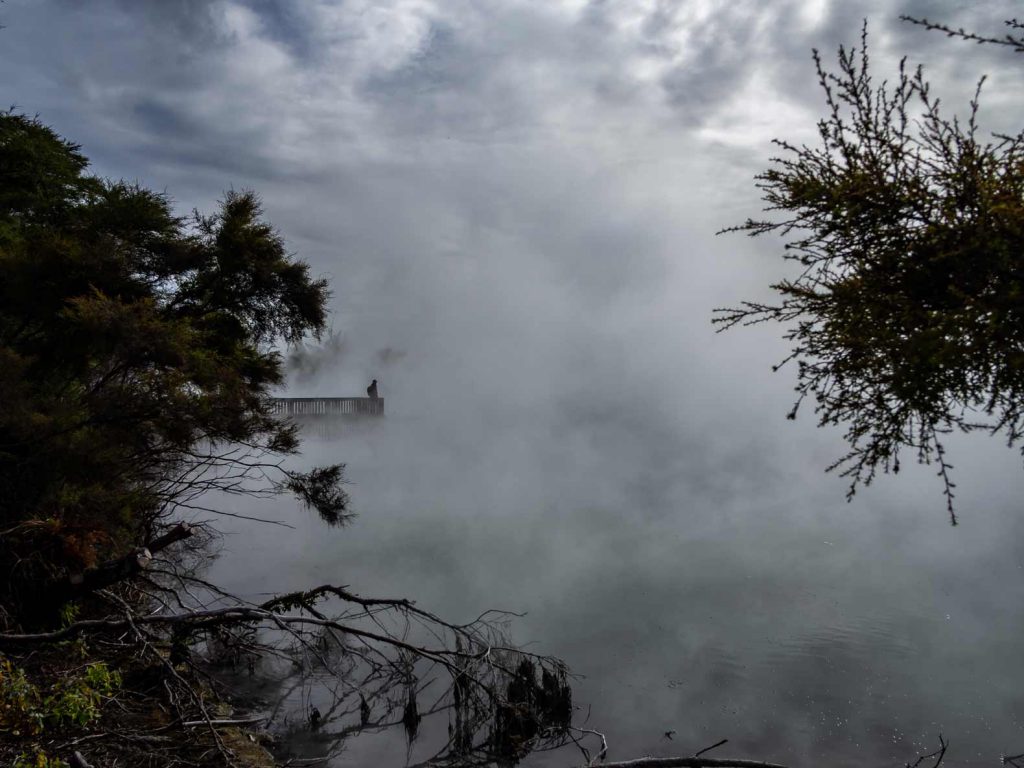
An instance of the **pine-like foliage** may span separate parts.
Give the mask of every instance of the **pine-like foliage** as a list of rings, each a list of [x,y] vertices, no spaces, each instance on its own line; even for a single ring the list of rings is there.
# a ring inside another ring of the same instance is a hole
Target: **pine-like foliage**
[[[295,428],[276,419],[269,410],[268,390],[282,381],[282,365],[274,344],[318,336],[325,325],[326,281],[312,278],[307,264],[289,255],[280,236],[262,219],[259,199],[252,193],[228,193],[215,215],[177,218],[165,196],[133,184],[105,181],[87,174],[87,161],[78,149],[36,119],[0,112],[0,529],[0,581],[13,593],[20,585],[117,556],[147,540],[162,519],[211,490],[240,492],[253,477],[266,481],[283,455],[296,450]],[[302,496],[309,503],[327,499],[331,520],[342,520],[341,473],[337,468],[316,475],[317,487]],[[280,472],[275,487],[290,485],[302,493],[304,477]]]
[[[744,302],[740,308],[715,310],[721,328],[772,321],[784,324],[798,373],[797,398],[790,419],[807,396],[813,400],[820,425],[845,425],[850,451],[831,466],[850,478],[849,497],[880,470],[898,472],[901,450],[909,447],[920,461],[938,465],[953,523],[953,487],[941,437],[953,431],[982,429],[1003,433],[1012,445],[1024,436],[1024,134],[981,141],[976,121],[980,81],[966,121],[944,119],[920,68],[909,74],[902,61],[896,84],[874,83],[869,73],[866,24],[860,51],[840,49],[838,73],[826,72],[815,50],[815,62],[830,114],[818,123],[819,147],[776,142],[786,153],[757,178],[769,211],[781,212],[782,220],[751,220],[729,229],[755,236],[773,232],[789,237],[783,257],[795,265],[794,275],[771,286],[781,298],[775,303]]]

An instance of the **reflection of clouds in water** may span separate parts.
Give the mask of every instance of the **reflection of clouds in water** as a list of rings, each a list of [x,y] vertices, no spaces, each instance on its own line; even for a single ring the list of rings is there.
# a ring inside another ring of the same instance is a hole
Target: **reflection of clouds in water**
[[[939,730],[955,740],[950,764],[970,764],[969,753],[993,754],[994,743],[1014,743],[1019,697],[1011,682],[1021,670],[1015,643],[1024,628],[1024,581],[1014,553],[1022,528],[1004,497],[965,526],[948,528],[927,471],[879,488],[849,506],[838,500],[834,480],[789,467],[786,432],[757,451],[741,445],[733,452],[670,427],[672,421],[649,419],[645,408],[600,416],[609,406],[597,404],[545,423],[484,414],[454,426],[423,412],[355,426],[337,442],[310,441],[304,461],[347,460],[359,518],[347,531],[326,532],[313,523],[285,536],[255,528],[230,544],[239,548],[223,561],[225,579],[242,578],[243,562],[284,561],[289,584],[337,580],[365,593],[414,596],[421,604],[459,621],[492,606],[529,612],[512,627],[516,638],[565,657],[584,678],[576,700],[592,708],[591,724],[609,731],[615,758],[692,750],[729,737],[731,752],[797,764],[828,760],[830,765],[899,764],[920,749],[932,750]],[[646,497],[633,488],[646,458],[663,451],[677,457],[645,475],[656,488]],[[730,474],[737,465],[766,480],[758,486]],[[561,758],[536,757],[536,764],[562,765]],[[490,418],[501,418],[502,431],[489,434]]]

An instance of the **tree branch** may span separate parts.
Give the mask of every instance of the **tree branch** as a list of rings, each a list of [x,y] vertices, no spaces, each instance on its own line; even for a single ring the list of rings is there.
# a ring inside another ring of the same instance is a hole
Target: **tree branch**
[[[145,545],[120,558],[102,564],[95,568],[69,575],[52,583],[44,589],[44,593],[50,596],[49,601],[62,603],[110,586],[135,575],[146,569],[155,554],[177,542],[192,537],[194,528],[187,523],[182,522]]]
[[[698,757],[646,757],[628,761],[600,763],[601,768],[787,768],[779,764],[755,760],[710,758]],[[590,768],[590,766],[582,766],[579,768]]]

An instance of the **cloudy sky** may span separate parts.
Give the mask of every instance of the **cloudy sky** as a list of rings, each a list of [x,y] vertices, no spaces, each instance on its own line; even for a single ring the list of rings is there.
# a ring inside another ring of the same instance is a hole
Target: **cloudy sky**
[[[582,378],[614,376],[630,392],[664,386],[686,399],[739,373],[724,358],[754,351],[741,340],[710,341],[709,308],[755,294],[778,271],[776,243],[714,237],[713,232],[760,210],[751,178],[771,156],[771,137],[808,138],[822,109],[809,51],[856,43],[862,18],[868,18],[880,77],[902,52],[924,64],[954,105],[983,71],[991,74],[987,116],[994,126],[1019,78],[1011,53],[957,43],[896,20],[904,12],[997,32],[1014,3],[985,3],[965,14],[948,2],[832,2],[825,0],[714,3],[659,0],[564,2],[394,0],[390,2],[278,2],[9,0],[0,10],[1,100],[35,114],[84,147],[98,173],[166,190],[182,209],[207,208],[228,188],[255,188],[294,251],[334,279],[334,327],[349,336],[351,388],[376,369],[372,355],[384,349],[441,360],[452,385],[486,392],[495,376],[511,389],[531,390],[539,378],[564,389],[563,368]],[[674,380],[649,367],[686,362]],[[642,358],[628,361],[606,351],[617,344]],[[742,365],[748,376],[764,373],[761,357]],[[385,389],[402,385],[381,375]]]
[[[776,440],[793,376],[768,372],[785,350],[774,328],[714,336],[710,310],[762,295],[780,273],[779,242],[713,234],[761,210],[752,176],[767,166],[773,137],[810,141],[823,105],[810,58],[813,46],[830,58],[839,44],[857,44],[862,19],[869,19],[876,75],[892,76],[899,55],[924,65],[948,105],[963,105],[978,75],[990,74],[982,123],[991,129],[1013,128],[1020,67],[1011,52],[957,42],[897,20],[902,12],[999,34],[1015,3],[904,2],[609,0],[416,0],[305,2],[181,0],[10,0],[0,7],[0,102],[33,113],[82,146],[100,175],[134,180],[168,193],[182,210],[210,209],[227,188],[255,189],[292,250],[333,280],[333,326],[342,338],[314,375],[293,375],[292,394],[360,394],[369,378],[379,378],[391,413],[435,413],[438,430],[464,433],[466,412],[487,426],[521,423],[524,412],[548,420],[552,408],[581,422],[618,413],[613,429],[647,435],[678,425],[713,442]],[[783,430],[796,445],[818,440],[807,421]],[[834,434],[821,445],[833,456],[842,448]]]
[[[934,562],[949,564],[972,612],[949,647],[937,647],[907,688],[923,695],[922,718],[938,698],[923,682],[977,645],[976,629],[1002,615],[1003,605],[972,602],[969,588],[990,586],[1007,573],[983,570],[1020,537],[1013,519],[1024,484],[1017,454],[985,439],[957,441],[962,525],[951,539],[937,482],[927,470],[885,480],[845,506],[843,481],[820,473],[844,448],[838,433],[816,431],[808,418],[786,423],[794,375],[769,371],[786,350],[775,328],[713,334],[711,309],[762,295],[781,270],[779,242],[713,234],[761,210],[752,177],[769,163],[772,137],[811,141],[823,107],[810,54],[816,46],[829,62],[839,44],[855,45],[867,17],[876,77],[892,77],[900,55],[922,65],[950,108],[964,106],[978,76],[989,74],[981,118],[986,129],[1019,129],[1021,60],[1009,51],[959,42],[897,20],[902,13],[999,35],[1014,2],[775,0],[393,0],[369,1],[7,0],[0,9],[0,102],[34,114],[83,147],[97,173],[166,191],[183,211],[211,208],[226,189],[255,189],[292,250],[332,279],[334,344],[294,367],[291,394],[358,395],[376,377],[389,408],[388,426],[335,449],[310,447],[315,458],[348,460],[361,519],[346,537],[347,557],[376,591],[415,594],[456,615],[493,604],[536,611],[527,636],[593,667],[621,641],[662,676],[694,677],[681,658],[712,674],[683,702],[652,700],[692,718],[693,706],[743,664],[746,651],[725,652],[722,638],[756,638],[752,627],[665,619],[666,629],[645,626],[664,604],[730,605],[754,578],[765,591],[753,615],[766,626],[815,580],[836,586],[781,620],[806,647],[851,642],[850,659],[878,651],[862,637],[807,628],[863,625],[832,615],[845,598],[868,613],[895,580],[863,563],[873,557],[907,566],[878,636],[901,650],[882,665],[896,675],[916,635],[900,612],[929,586]],[[317,531],[265,540],[252,551],[295,555],[278,573],[286,587],[318,581],[338,553]],[[794,655],[784,674],[807,685],[785,695],[812,697],[819,676],[799,674],[808,656]],[[753,757],[780,754],[769,724],[746,741]],[[605,722],[623,722],[623,710],[654,705],[607,695]],[[767,672],[742,692],[750,708],[781,678]],[[630,731],[618,735],[626,758],[656,748]],[[687,652],[665,663],[660,631],[689,644]],[[801,554],[780,571],[777,551],[758,547],[767,537]],[[709,551],[733,561],[728,574],[717,580]],[[595,697],[616,684],[589,667]],[[819,731],[795,729],[786,743],[809,742]],[[693,556],[684,568],[673,554],[677,544]],[[602,636],[602,648],[587,646],[588,633]]]

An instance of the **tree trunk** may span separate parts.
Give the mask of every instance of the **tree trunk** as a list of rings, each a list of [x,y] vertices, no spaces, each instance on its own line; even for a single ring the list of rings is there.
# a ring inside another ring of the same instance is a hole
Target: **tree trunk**
[[[152,560],[154,554],[177,542],[193,536],[193,528],[187,523],[180,523],[149,542],[143,547],[137,548],[124,556],[78,573],[73,573],[49,583],[42,590],[41,606],[45,609],[59,607],[68,602],[131,577],[146,569]]]

